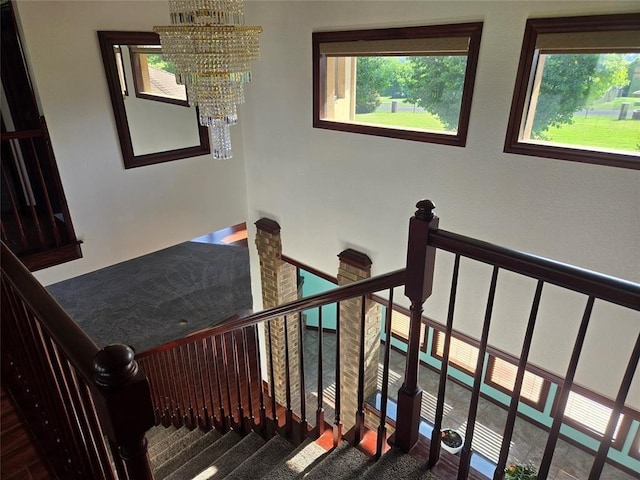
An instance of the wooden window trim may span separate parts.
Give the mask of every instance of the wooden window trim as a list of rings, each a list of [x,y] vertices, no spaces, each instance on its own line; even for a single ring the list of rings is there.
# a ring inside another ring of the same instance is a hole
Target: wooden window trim
[[[522,123],[529,94],[529,87],[535,55],[536,39],[538,34],[555,33],[577,33],[587,31],[612,31],[637,29],[640,22],[640,14],[628,13],[627,14],[574,17],[529,19],[526,24],[520,58],[504,148],[504,152],[610,166],[634,169],[640,169],[640,158],[630,154],[607,152],[556,146],[535,144],[520,141],[520,127]]]
[[[640,426],[636,432],[636,433],[633,441],[629,451],[629,456],[638,460],[640,460]]]
[[[361,30],[326,32],[313,32],[312,37],[313,59],[313,127],[331,130],[440,144],[464,147],[466,143],[480,44],[483,22],[473,23]],[[448,37],[469,37],[467,60],[457,134],[448,134],[407,130],[400,128],[389,128],[359,124],[354,124],[322,119],[323,115],[323,91],[321,79],[326,77],[326,61],[322,61],[319,44],[338,42],[354,42],[360,40],[399,40],[423,37],[427,38]]]
[[[449,363],[454,365],[458,369],[459,369],[468,374],[475,377],[476,373],[475,370],[465,365],[456,362],[452,355],[450,350],[449,357]],[[445,335],[445,330],[440,330],[434,329],[434,334],[432,343],[431,348],[431,355],[436,358],[442,361],[443,357],[437,353],[437,345],[436,336],[439,334]],[[452,332],[452,339],[467,345],[472,348],[478,349],[478,347],[468,342],[461,338],[457,335]],[[475,362],[477,364],[477,357]]]
[[[537,402],[522,395],[520,397],[520,401],[541,412],[544,411],[550,388],[550,381],[543,377],[532,372],[527,367],[526,371],[542,379],[542,387],[540,392],[540,396]],[[496,359],[511,364],[517,368],[518,364],[494,355],[489,355],[488,363],[485,376],[484,383],[489,386],[510,396],[511,396],[513,392],[507,388],[493,381],[492,380]]]

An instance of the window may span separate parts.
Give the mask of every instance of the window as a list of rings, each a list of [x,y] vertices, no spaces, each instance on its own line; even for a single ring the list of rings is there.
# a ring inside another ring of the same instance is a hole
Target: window
[[[517,366],[507,361],[490,355],[486,373],[485,383],[509,395],[512,393],[514,386],[518,368]],[[541,411],[545,408],[544,407],[549,388],[549,382],[541,377],[525,370],[521,392],[521,401]]]
[[[392,310],[391,332],[393,336],[402,340],[408,342],[409,338],[409,334],[410,318],[409,316],[396,310]],[[420,332],[420,346],[422,347],[424,341],[425,335],[425,330],[426,326],[422,322]]]
[[[606,405],[612,403],[604,399],[594,399],[591,395],[588,397],[572,390],[569,393],[566,407],[564,413],[564,423],[573,427],[587,434],[596,438],[601,438],[605,431],[613,408]],[[624,414],[619,417],[613,437],[613,447],[621,448],[626,437],[629,426],[629,420]]]
[[[451,337],[449,357],[449,361],[472,375],[473,375],[476,369],[479,351],[477,347],[471,345],[455,337]],[[432,350],[432,354],[439,359],[443,358],[445,336],[444,332],[435,330]]]
[[[188,107],[187,95],[185,86],[177,83],[175,75],[175,65],[163,57],[160,46],[152,45],[148,46],[130,46],[132,67],[136,97],[180,105]]]
[[[465,146],[482,27],[482,23],[333,32],[313,32],[314,92],[314,127],[412,140],[461,146]]]
[[[630,448],[629,455],[634,458],[640,460],[640,426],[636,432],[635,437],[632,444]]]
[[[526,25],[519,69],[513,99],[505,146],[507,152],[638,169],[640,165],[640,14],[540,19],[529,19]]]

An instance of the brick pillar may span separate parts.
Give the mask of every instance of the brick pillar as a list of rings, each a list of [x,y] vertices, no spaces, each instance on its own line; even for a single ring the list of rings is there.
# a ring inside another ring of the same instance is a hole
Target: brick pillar
[[[341,417],[345,430],[352,428],[355,423],[358,397],[357,392],[360,348],[361,310],[361,298],[340,302],[341,382]],[[378,304],[370,300],[366,300],[365,306],[364,373],[364,400],[376,392],[377,388],[377,374],[379,362],[380,335],[381,323],[381,309]],[[339,254],[340,263],[337,277],[339,285],[343,285],[371,277],[371,261],[368,256],[351,249],[347,249]]]
[[[268,309],[294,300],[298,298],[296,267],[281,260],[282,248],[279,223],[263,217],[255,223],[257,229],[256,242],[260,263],[263,308]],[[286,406],[286,374],[284,318],[280,317],[271,321],[271,346],[270,344],[266,322],[264,328],[266,342],[265,349],[268,360],[272,346],[273,352],[273,377],[276,395],[276,400],[281,406]],[[298,351],[298,315],[287,317],[287,324],[289,356],[289,365],[292,409],[297,412],[300,404],[300,385],[298,371],[299,362]],[[267,362],[268,377],[271,373]]]

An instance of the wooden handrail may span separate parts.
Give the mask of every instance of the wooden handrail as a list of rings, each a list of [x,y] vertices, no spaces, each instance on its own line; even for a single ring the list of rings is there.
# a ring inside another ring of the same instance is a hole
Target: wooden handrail
[[[404,285],[406,269],[400,269],[392,272],[339,287],[328,291],[271,308],[251,315],[234,318],[223,324],[203,330],[185,337],[140,353],[135,356],[139,359],[154,355],[156,353],[172,349],[178,346],[197,341],[210,337],[219,335],[248,326],[301,311],[314,308],[378,291]]]
[[[94,380],[93,359],[100,350],[96,344],[53,298],[39,282],[33,276],[25,266],[10,250],[2,241],[0,261],[2,265],[2,270],[7,272],[2,281],[9,281],[15,289],[23,293],[23,300],[35,314],[43,327],[74,366],[77,372],[87,384],[92,384]]]
[[[16,139],[35,138],[44,136],[44,131],[41,129],[34,129],[30,130],[22,130],[10,132],[2,132],[0,135],[0,141],[6,141]]]
[[[610,276],[527,253],[509,249],[486,242],[447,231],[436,229],[429,234],[429,242],[431,246],[499,267],[569,289],[635,310],[640,310],[640,284]]]

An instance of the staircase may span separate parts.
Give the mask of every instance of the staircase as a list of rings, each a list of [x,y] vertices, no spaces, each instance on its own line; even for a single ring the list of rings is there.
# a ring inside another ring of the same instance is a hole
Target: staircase
[[[160,425],[152,428],[147,435],[149,443],[149,455],[156,480],[194,480],[225,479],[230,480],[267,479],[271,480],[316,479],[365,479],[369,480],[400,479],[433,479],[437,478],[415,459],[394,449],[390,450],[377,461],[346,442],[342,442],[337,448],[327,451],[317,442],[307,439],[297,447],[281,436],[277,435],[266,441],[259,434],[252,432],[243,437],[233,430],[223,435],[214,429],[206,433],[198,429],[190,431],[187,427],[175,428]]]

